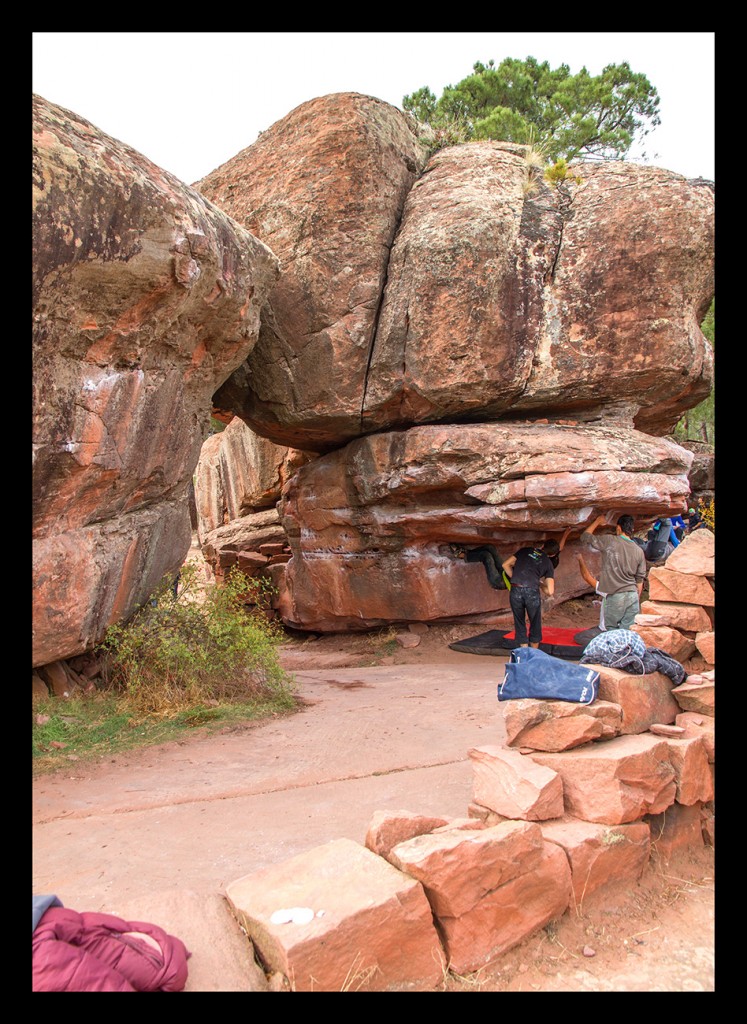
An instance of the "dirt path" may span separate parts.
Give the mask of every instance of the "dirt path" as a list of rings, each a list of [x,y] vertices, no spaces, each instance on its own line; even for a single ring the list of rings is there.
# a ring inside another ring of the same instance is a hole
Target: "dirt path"
[[[504,659],[453,652],[448,643],[480,631],[451,626],[430,628],[413,648],[400,647],[393,631],[350,637],[326,637],[289,643],[283,656],[295,667],[306,709],[290,717],[128,754],[84,769],[79,766],[34,781],[33,891],[57,893],[67,907],[115,912],[122,903],[176,888],[205,893],[221,892],[230,880],[341,836],[362,842],[374,812],[390,808],[463,817],[472,794],[469,747],[506,740],[496,693]],[[666,866],[653,861],[638,884],[584,903],[503,956],[492,968],[464,979],[449,977],[443,984],[447,991],[714,991],[714,850],[704,847]],[[590,617],[583,607],[569,614]]]

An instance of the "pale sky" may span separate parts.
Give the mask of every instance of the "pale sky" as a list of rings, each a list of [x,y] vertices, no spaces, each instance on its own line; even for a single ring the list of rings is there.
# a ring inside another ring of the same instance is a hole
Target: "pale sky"
[[[476,32],[339,32],[32,32],[32,92],[91,121],[98,129],[133,148],[187,184],[191,185],[250,145],[265,130],[303,102],[334,92],[360,92],[401,107],[403,97],[426,84],[436,96],[469,75],[475,62],[532,56],[554,68],[565,62],[575,74],[584,66],[591,75],[599,74],[605,65],[628,62],[633,72],[645,74],[660,95],[660,123],[627,158],[693,177],[715,178],[715,32],[560,32],[556,33]]]

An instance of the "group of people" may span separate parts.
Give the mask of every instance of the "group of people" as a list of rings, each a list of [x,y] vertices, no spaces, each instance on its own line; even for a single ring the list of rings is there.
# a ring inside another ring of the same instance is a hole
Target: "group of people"
[[[591,573],[581,553],[577,556],[582,577],[602,599],[599,624],[600,631],[630,629],[640,609],[640,600],[647,573],[647,562],[659,561],[680,544],[686,534],[704,525],[700,513],[690,507],[686,520],[681,516],[656,519],[645,541],[634,537],[635,527],[633,516],[625,513],[617,518],[613,533],[596,533],[600,527],[609,525],[607,515],[600,515],[581,533],[581,543],[601,554],[601,565],[598,579]],[[554,595],[554,572],[570,531],[568,527],[560,541],[549,540],[522,547],[504,562],[494,545],[487,544],[472,548],[452,544],[452,552],[470,562],[482,562],[490,585],[495,589],[507,589],[514,622],[514,637],[519,644],[538,648],[542,638],[542,599]]]

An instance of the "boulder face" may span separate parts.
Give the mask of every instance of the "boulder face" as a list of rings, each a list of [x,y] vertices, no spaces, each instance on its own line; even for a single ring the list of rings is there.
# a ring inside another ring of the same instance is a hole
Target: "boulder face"
[[[438,151],[423,167],[422,149],[399,111],[369,97],[345,93],[322,97],[294,110],[247,149],[197,184],[206,195],[273,248],[285,268],[263,316],[259,345],[216,396],[217,403],[238,413],[254,430],[280,444],[323,453],[364,434],[433,422],[483,422],[538,413],[589,419],[621,414],[647,433],[662,435],[711,392],[713,353],[699,326],[714,293],[714,193],[711,184],[662,169],[620,162],[576,164],[560,187],[549,187],[529,164],[526,146],[493,142],[470,143]]]
[[[530,540],[559,538],[568,526],[571,531],[556,574],[556,600],[562,601],[588,591],[571,552],[578,536],[600,512],[630,511],[642,529],[664,510],[684,502],[691,454],[669,441],[620,426],[567,425],[516,421],[505,423],[419,427],[365,437],[305,465],[287,482],[279,508],[292,551],[278,609],[289,626],[328,632],[373,628],[396,621],[496,621],[496,615],[510,618],[507,592],[490,588],[482,564],[467,564],[453,557],[448,545],[494,543],[504,559]]]
[[[216,394],[216,404],[241,416],[255,431],[281,445],[317,452],[338,447],[361,434],[361,413],[370,353],[393,241],[408,192],[425,162],[425,151],[402,112],[379,99],[354,93],[340,93],[314,99],[296,108],[262,134],[257,141],[196,184],[199,191],[274,250],[284,270],[263,312],[259,343],[246,362]]]
[[[452,147],[436,154],[410,192],[395,242],[366,386],[363,421],[366,431],[430,422],[492,420],[535,412],[596,416],[606,407],[627,409],[636,426],[654,435],[668,432],[684,412],[710,394],[713,375],[712,349],[699,328],[714,291],[714,198],[712,190],[668,171],[618,162],[576,165],[571,170],[582,179],[557,188],[530,179],[524,146],[485,142]]]
[[[258,338],[260,307],[279,274],[279,262],[269,248],[190,188],[83,119],[39,97],[33,97],[33,476],[34,666],[83,652],[98,641],[109,624],[127,615],[151,593],[164,573],[179,568],[189,547],[191,533],[187,490],[208,426],[212,394],[247,355]]]

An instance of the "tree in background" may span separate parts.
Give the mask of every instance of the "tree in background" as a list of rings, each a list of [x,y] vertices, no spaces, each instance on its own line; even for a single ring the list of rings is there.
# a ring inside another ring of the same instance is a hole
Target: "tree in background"
[[[694,440],[703,441],[710,444],[715,444],[715,411],[714,394],[712,390],[710,395],[696,407],[687,411],[680,420],[674,430],[674,437],[678,440]],[[715,298],[714,298],[701,325],[701,330],[715,351]]]
[[[569,162],[578,157],[601,159],[624,159],[636,139],[641,139],[659,123],[659,96],[645,75],[633,72],[627,62],[606,66],[600,75],[591,76],[585,68],[573,76],[565,63],[553,71],[547,61],[540,64],[533,56],[522,60],[507,57],[496,67],[491,59],[487,65],[475,62],[472,74],[454,86],[447,86],[439,100],[426,85],[403,99],[403,107],[433,138],[434,148],[474,140],[510,141],[535,146],[551,164],[561,159]]]

